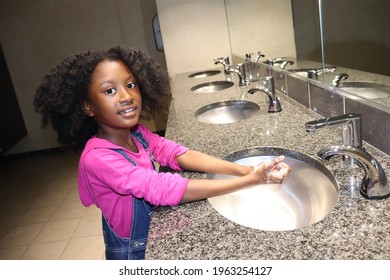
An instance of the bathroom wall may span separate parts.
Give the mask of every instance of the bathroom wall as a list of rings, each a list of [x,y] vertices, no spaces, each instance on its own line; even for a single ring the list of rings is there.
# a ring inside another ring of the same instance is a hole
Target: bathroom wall
[[[294,35],[294,30],[291,1],[289,0],[247,0],[243,1],[229,0],[225,0],[228,20],[231,49],[233,54],[244,56],[244,53],[260,51],[268,58],[279,57],[296,57],[296,51]]]
[[[0,1],[0,40],[23,117],[29,134],[9,150],[6,154],[12,154],[57,147],[56,135],[51,128],[44,129],[40,128],[40,116],[35,113],[33,107],[33,97],[38,86],[45,73],[64,57],[70,53],[92,48],[103,48],[124,43],[143,50],[149,53],[161,64],[165,67],[165,60],[164,53],[156,50],[152,26],[152,18],[157,12],[155,1],[125,0],[85,0],[81,1],[71,0],[54,1],[50,0],[19,0],[15,1]],[[147,124],[154,130],[164,130],[164,120]]]
[[[262,0],[260,4],[259,0],[247,0],[243,6],[241,1],[229,0],[156,0],[164,45],[168,70],[172,78],[178,73],[208,69],[214,67],[212,58],[224,56],[231,56],[232,53],[243,56],[249,52],[261,51],[269,57],[280,56],[296,56],[295,51],[294,35],[291,6],[291,2],[286,0]],[[256,49],[248,46],[256,46]]]
[[[323,1],[323,29],[325,41],[325,59],[327,63],[389,76],[390,74],[389,56],[390,50],[390,39],[389,32],[390,20],[389,16],[390,6],[390,1],[386,0],[367,0],[363,1],[347,0],[341,1]]]
[[[166,60],[169,73],[172,78],[178,73],[207,69],[214,67],[213,58],[224,56],[230,56],[230,46],[224,0],[156,0],[157,7],[163,40]]]

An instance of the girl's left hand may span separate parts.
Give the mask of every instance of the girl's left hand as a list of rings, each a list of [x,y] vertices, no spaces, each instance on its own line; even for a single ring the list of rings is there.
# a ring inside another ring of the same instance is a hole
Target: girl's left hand
[[[254,172],[258,173],[258,174],[262,175],[265,184],[266,183],[272,183],[281,184],[284,180],[289,172],[291,171],[291,167],[285,163],[283,162],[284,158],[284,156],[280,156],[272,160],[265,161],[254,167]]]

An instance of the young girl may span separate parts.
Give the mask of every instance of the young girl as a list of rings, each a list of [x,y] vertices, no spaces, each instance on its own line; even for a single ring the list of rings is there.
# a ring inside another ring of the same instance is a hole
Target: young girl
[[[174,206],[179,204],[224,194],[260,183],[281,183],[291,168],[283,162],[283,156],[271,161],[264,162],[255,167],[239,165],[191,150],[153,133],[138,122],[141,117],[149,119],[158,114],[166,112],[166,105],[171,97],[168,75],[154,63],[148,55],[125,46],[119,46],[103,51],[88,51],[69,56],[46,75],[37,91],[34,102],[35,110],[42,114],[42,123],[44,127],[50,123],[57,132],[59,142],[66,147],[83,150],[80,159],[78,173],[78,185],[81,202],[86,206],[94,204],[102,211],[103,232],[106,249],[106,259],[144,259],[152,205]],[[220,180],[193,180],[182,178],[178,173],[158,173],[154,166],[154,159],[161,165],[180,171],[184,169],[194,171],[235,175],[234,179]]]

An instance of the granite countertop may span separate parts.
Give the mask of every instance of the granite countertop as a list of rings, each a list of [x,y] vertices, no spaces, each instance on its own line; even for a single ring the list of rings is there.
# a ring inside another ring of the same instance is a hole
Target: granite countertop
[[[153,213],[145,259],[307,259],[390,259],[390,224],[388,220],[390,209],[390,199],[378,200],[367,200],[359,194],[358,189],[363,173],[361,167],[350,171],[344,167],[341,158],[337,156],[328,161],[321,161],[334,175],[339,185],[339,200],[332,212],[322,220],[310,226],[300,229],[288,231],[264,231],[250,228],[234,223],[218,213],[206,199],[174,207],[157,207]],[[260,107],[260,113],[244,121],[231,124],[217,125],[202,123],[196,120],[193,115],[196,110],[206,104],[223,100],[238,99],[249,87],[234,86],[228,89],[213,93],[194,93],[189,90],[193,86],[208,81],[224,80],[224,75],[220,74],[205,78],[188,78],[189,73],[177,74],[173,86],[173,100],[171,104],[166,133],[166,137],[192,149],[204,152],[217,157],[222,157],[234,151],[259,146],[269,146],[295,150],[310,156],[320,161],[316,154],[320,149],[333,144],[341,144],[341,131],[337,129],[324,129],[313,135],[306,133],[303,125],[308,121],[322,118],[283,94],[278,93],[283,108],[282,112],[273,114],[268,113],[265,95],[261,93],[251,95],[246,93],[243,98],[257,103]],[[390,157],[364,142],[366,149],[379,161],[390,179]],[[206,174],[195,172],[183,172],[182,176],[193,179],[206,178]]]

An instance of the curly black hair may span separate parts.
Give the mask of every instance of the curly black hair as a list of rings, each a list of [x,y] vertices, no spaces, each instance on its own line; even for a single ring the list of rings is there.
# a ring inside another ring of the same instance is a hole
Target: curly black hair
[[[97,133],[97,124],[94,119],[86,116],[83,110],[83,105],[87,98],[88,90],[91,80],[92,73],[98,64],[103,61],[122,61],[131,71],[135,77],[141,93],[143,107],[141,118],[148,120],[162,114],[167,114],[169,103],[171,98],[170,81],[167,72],[160,67],[149,55],[141,51],[123,45],[113,47],[106,50],[97,50],[93,51],[89,50],[68,56],[62,62],[57,65],[45,76],[34,97],[34,107],[36,112],[42,114],[42,127],[46,127],[50,123],[58,135],[58,141],[65,147],[69,147],[77,151],[83,148],[88,140]]]

